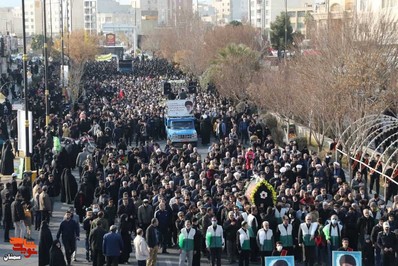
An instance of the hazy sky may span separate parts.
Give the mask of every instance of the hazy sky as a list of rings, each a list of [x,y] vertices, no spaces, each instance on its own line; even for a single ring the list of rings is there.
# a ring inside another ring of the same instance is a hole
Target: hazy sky
[[[22,5],[22,0],[18,1],[19,0],[0,0],[0,7],[13,7]]]
[[[0,0],[0,7],[10,7],[21,6],[22,4],[22,0]],[[122,4],[130,4],[131,2],[131,0],[116,0]],[[209,3],[213,0],[199,0],[200,3]],[[196,3],[195,1],[194,3]]]

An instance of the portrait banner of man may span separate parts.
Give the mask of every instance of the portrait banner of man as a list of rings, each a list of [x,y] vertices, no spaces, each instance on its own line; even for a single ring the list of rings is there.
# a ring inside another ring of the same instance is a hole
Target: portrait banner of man
[[[333,251],[332,255],[332,259],[333,265],[338,266],[362,266],[362,253],[359,251]]]

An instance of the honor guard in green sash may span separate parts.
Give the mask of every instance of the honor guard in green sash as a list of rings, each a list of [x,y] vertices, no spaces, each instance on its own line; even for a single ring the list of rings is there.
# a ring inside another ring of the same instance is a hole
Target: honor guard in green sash
[[[316,253],[315,244],[315,238],[318,234],[318,226],[319,226],[317,222],[312,222],[312,216],[311,214],[307,214],[305,218],[305,222],[300,224],[298,236],[299,245],[303,248],[303,256],[305,264],[306,265],[314,265],[315,263],[315,251]]]
[[[282,223],[278,225],[279,241],[282,242],[283,246],[287,248],[292,247],[293,247],[293,237],[292,232],[293,228],[292,224],[289,223],[289,218],[286,216],[283,217],[283,221]]]
[[[237,246],[239,253],[239,265],[249,265],[251,247],[250,242],[250,236],[248,223],[244,221],[243,223],[242,221],[242,228],[238,230],[237,235]]]
[[[194,238],[196,233],[196,229],[192,228],[191,222],[188,220],[186,221],[185,222],[185,226],[181,231],[180,235],[179,236],[179,246],[181,250],[180,255],[179,261],[179,265],[185,265],[185,261],[187,261],[188,266],[192,266],[193,257],[194,243]]]

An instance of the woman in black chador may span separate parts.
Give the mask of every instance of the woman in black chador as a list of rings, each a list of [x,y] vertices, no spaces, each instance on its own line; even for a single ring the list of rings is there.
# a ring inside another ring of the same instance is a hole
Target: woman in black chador
[[[68,204],[72,204],[74,201],[75,197],[77,193],[78,186],[75,178],[72,174],[70,169],[68,168],[63,171],[61,178],[61,202],[65,202]]]
[[[60,240],[54,240],[52,243],[52,245],[50,251],[50,260],[49,265],[52,266],[66,266],[66,264],[63,252],[62,253],[61,245],[59,241]]]
[[[10,141],[8,139],[4,144],[2,149],[1,156],[0,173],[4,175],[11,175],[14,171],[14,164],[13,159],[14,161],[14,155],[12,149],[12,145]]]
[[[122,238],[123,242],[123,249],[121,255],[120,253],[119,263],[122,264],[127,263],[129,259],[130,255],[132,251],[130,228],[130,225],[128,221],[129,220],[127,214],[122,214],[120,218],[120,234]]]
[[[50,256],[49,254],[53,240],[51,232],[48,226],[48,225],[47,221],[42,221],[40,230],[39,235],[39,248],[38,252],[39,260],[39,266],[41,266],[48,265],[50,261]]]

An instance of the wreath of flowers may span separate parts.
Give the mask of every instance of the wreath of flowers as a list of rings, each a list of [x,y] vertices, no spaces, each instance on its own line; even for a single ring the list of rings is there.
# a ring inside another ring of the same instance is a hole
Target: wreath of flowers
[[[253,190],[250,196],[250,199],[253,204],[256,205],[255,199],[255,195],[260,187],[264,184],[271,193],[272,195],[272,200],[274,205],[276,204],[277,198],[277,194],[273,186],[265,180],[261,180],[263,181],[258,182],[254,189]]]

